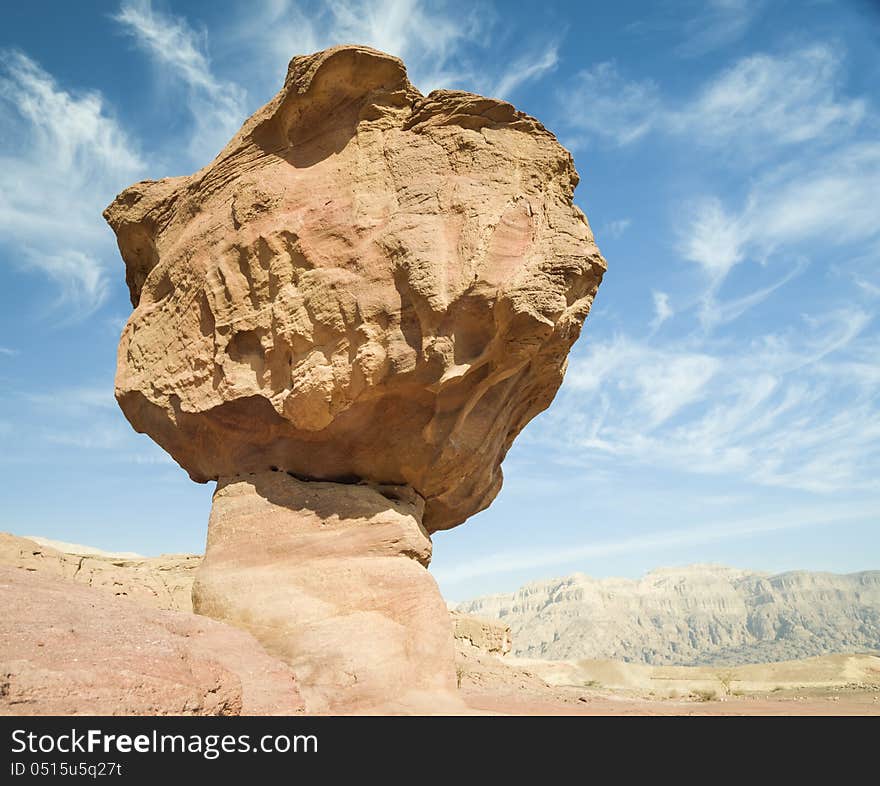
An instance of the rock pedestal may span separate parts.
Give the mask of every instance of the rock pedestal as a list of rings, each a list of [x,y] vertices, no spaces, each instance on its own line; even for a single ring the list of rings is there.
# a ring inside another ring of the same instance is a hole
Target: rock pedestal
[[[446,608],[436,583],[427,570],[432,544],[421,522],[424,503],[410,488],[300,481],[284,472],[270,472],[220,479],[214,496],[205,559],[198,572],[193,592],[194,611],[248,629],[271,653],[291,664],[297,674],[310,712],[392,710],[429,712],[447,710],[455,704],[454,640]]]
[[[503,458],[526,423],[551,404],[606,268],[586,217],[572,200],[579,178],[571,155],[539,121],[498,99],[452,90],[419,93],[396,57],[362,46],[343,46],[292,59],[280,92],[250,118],[211,163],[189,176],[137,182],[118,195],[103,213],[117,237],[134,310],[120,339],[115,387],[117,400],[131,425],[160,444],[196,482],[218,481],[205,559],[194,593],[196,611],[249,628],[267,647],[293,665],[310,710],[413,706],[418,696],[433,692],[428,712],[454,687],[452,634],[443,601],[427,569],[431,533],[455,527],[490,504],[501,488]]]

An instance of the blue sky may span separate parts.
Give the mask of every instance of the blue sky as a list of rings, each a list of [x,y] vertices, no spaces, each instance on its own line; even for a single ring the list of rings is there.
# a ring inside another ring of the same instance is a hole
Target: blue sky
[[[403,57],[418,88],[461,88],[503,97],[544,121],[573,152],[582,178],[576,198],[587,214],[610,267],[554,405],[525,430],[505,461],[505,488],[491,508],[451,532],[436,535],[433,571],[451,599],[514,588],[527,580],[570,573],[635,576],[657,566],[710,561],[770,571],[802,568],[845,572],[880,567],[880,94],[880,9],[872,3],[739,0],[644,2],[447,3],[410,1],[125,2],[6,4],[0,14],[0,459],[4,476],[0,529],[146,553],[202,550],[213,484],[195,485],[157,446],[131,430],[112,399],[116,343],[130,310],[121,259],[99,213],[118,191],[138,179],[187,174],[208,162],[246,117],[277,92],[290,56],[345,42],[367,43]]]

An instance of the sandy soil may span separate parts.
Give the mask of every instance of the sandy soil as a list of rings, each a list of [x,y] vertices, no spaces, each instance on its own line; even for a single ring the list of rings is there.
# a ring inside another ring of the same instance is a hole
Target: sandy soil
[[[474,648],[459,648],[459,668],[462,696],[474,711],[520,715],[726,715],[880,715],[880,657],[872,655],[831,656],[779,663],[753,665],[724,670],[711,667],[653,667],[609,661],[587,661],[578,663],[517,660],[488,655]],[[600,684],[600,675],[608,682]]]
[[[658,716],[662,715],[725,716],[743,715],[752,716],[788,715],[839,716],[880,716],[880,700],[870,693],[821,697],[804,696],[785,698],[770,696],[733,697],[715,701],[665,700],[603,695],[587,692],[570,691],[567,695],[547,696],[494,693],[489,693],[468,689],[465,693],[465,700],[473,709],[491,713],[521,715],[585,715],[594,716],[637,715]]]

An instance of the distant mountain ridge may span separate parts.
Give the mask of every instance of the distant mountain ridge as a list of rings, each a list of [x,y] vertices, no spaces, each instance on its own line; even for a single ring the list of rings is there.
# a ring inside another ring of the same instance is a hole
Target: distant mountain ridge
[[[489,619],[500,619],[511,627],[514,656],[561,660],[607,658],[658,665],[732,665],[795,659],[827,654],[880,650],[880,570],[841,575],[821,572],[797,571],[773,575],[712,565],[657,569],[638,579],[594,579],[583,574],[529,583],[513,593],[486,596],[456,605],[457,611]]]

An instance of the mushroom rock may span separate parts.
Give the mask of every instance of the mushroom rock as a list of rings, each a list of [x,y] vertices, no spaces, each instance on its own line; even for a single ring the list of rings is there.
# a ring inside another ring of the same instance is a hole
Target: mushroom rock
[[[344,46],[292,59],[282,91],[250,118],[212,163],[192,176],[137,183],[120,194],[103,214],[117,235],[134,310],[120,340],[115,397],[135,430],[151,435],[198,482],[217,480],[205,559],[193,592],[197,611],[241,624],[300,670],[304,696],[313,684],[312,706],[329,708],[402,700],[403,694],[454,686],[452,637],[440,594],[427,571],[433,532],[453,527],[490,504],[502,485],[501,461],[521,428],[551,403],[606,266],[583,213],[571,202],[578,179],[571,156],[539,122],[503,101],[445,89],[424,96],[409,82],[401,60],[362,46]]]

